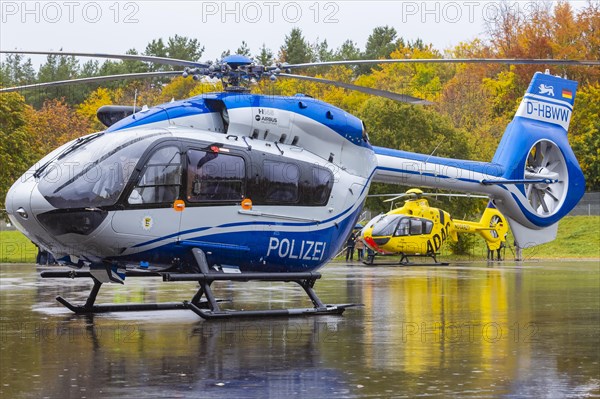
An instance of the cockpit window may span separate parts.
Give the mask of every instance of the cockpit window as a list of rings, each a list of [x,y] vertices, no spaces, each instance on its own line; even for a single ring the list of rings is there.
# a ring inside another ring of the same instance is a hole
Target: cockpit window
[[[400,220],[394,236],[401,236],[429,234],[431,233],[433,226],[433,222],[429,220],[412,217],[405,217]]]
[[[409,218],[404,218],[400,220],[400,223],[398,223],[398,226],[394,235],[397,236],[404,236],[409,235],[410,229],[410,225]]]
[[[373,228],[372,235],[375,236],[392,236],[396,230],[397,225],[399,220],[402,217],[398,215],[385,215],[376,222]]]
[[[181,155],[178,147],[172,146],[157,149],[147,162],[136,186],[132,191],[128,199],[129,204],[146,204],[171,203],[179,197],[180,186],[181,182]]]
[[[140,158],[146,149],[159,136],[167,136],[168,132],[158,132],[150,134],[146,132],[133,131],[106,134],[91,141],[79,146],[62,156],[44,170],[39,182],[39,189],[42,195],[54,206],[58,208],[75,208],[109,206],[115,204],[132,174]]]

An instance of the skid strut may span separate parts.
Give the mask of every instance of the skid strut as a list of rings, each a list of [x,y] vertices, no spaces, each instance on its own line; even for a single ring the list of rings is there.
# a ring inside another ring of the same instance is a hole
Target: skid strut
[[[94,284],[84,305],[75,305],[60,296],[56,296],[56,300],[71,311],[78,314],[86,314],[111,312],[134,311],[161,310],[184,309],[188,308],[181,302],[156,303],[138,304],[109,304],[95,305],[95,301],[98,293],[103,283],[96,279],[90,272],[84,271],[44,271],[40,274],[42,278],[92,278]],[[159,273],[130,271],[126,273],[126,277],[155,277],[160,276]]]
[[[55,299],[76,314],[86,314],[112,312],[187,309],[191,310],[199,316],[207,320],[229,318],[250,317],[303,316],[341,314],[349,307],[362,306],[357,304],[324,305],[313,289],[316,280],[321,277],[320,273],[312,272],[290,273],[236,273],[230,274],[210,271],[204,253],[197,248],[193,252],[200,269],[201,273],[188,274],[184,273],[163,273],[130,271],[126,272],[126,277],[155,277],[162,276],[164,282],[179,282],[183,281],[198,282],[199,288],[190,301],[161,303],[137,304],[110,304],[94,305],[95,301],[102,284],[90,272],[82,271],[45,271],[40,274],[42,278],[93,278],[94,284],[84,305],[75,305],[60,296]],[[313,308],[254,310],[236,310],[222,309],[219,305],[220,301],[214,296],[211,286],[214,281],[236,281],[240,282],[259,281],[294,282],[301,286],[313,304]]]

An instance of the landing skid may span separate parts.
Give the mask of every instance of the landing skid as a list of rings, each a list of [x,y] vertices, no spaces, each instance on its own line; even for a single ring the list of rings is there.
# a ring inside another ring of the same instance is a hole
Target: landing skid
[[[88,314],[112,312],[189,309],[205,320],[236,318],[279,317],[329,315],[340,315],[349,307],[363,306],[358,304],[348,304],[324,305],[313,289],[316,280],[321,278],[321,274],[313,272],[291,273],[235,273],[231,274],[214,272],[209,270],[204,253],[197,248],[192,251],[200,267],[201,273],[190,274],[182,273],[164,273],[128,271],[126,277],[155,277],[162,276],[164,282],[196,281],[200,285],[199,289],[190,301],[141,304],[112,304],[94,305],[97,295],[103,283],[96,279],[90,272],[80,271],[45,271],[40,274],[42,278],[93,278],[94,284],[84,305],[75,305],[60,296],[56,298],[58,302],[76,314]],[[219,305],[220,301],[215,298],[211,286],[214,281],[236,281],[240,282],[257,281],[294,282],[301,286],[312,302],[314,308],[282,309],[254,310],[238,310],[222,309]]]
[[[433,259],[434,263],[428,263],[424,262],[420,263],[411,262],[408,255],[404,254],[400,254],[401,256],[399,261],[393,262],[379,262],[375,263],[376,256],[382,257],[389,258],[396,255],[378,255],[372,254],[367,256],[363,263],[370,266],[446,266],[450,264],[447,262],[441,262],[437,261],[436,254],[410,255],[412,257],[428,257]]]
[[[55,297],[58,302],[76,314],[88,314],[114,312],[137,311],[162,310],[187,309],[188,307],[182,302],[146,303],[148,304],[109,304],[95,305],[96,298],[103,283],[97,280],[90,272],[84,271],[42,271],[41,278],[90,278],[95,282],[84,305],[77,305],[72,303],[60,296]],[[136,277],[156,277],[161,276],[157,273],[149,272],[130,272],[126,272],[126,276],[131,278]]]

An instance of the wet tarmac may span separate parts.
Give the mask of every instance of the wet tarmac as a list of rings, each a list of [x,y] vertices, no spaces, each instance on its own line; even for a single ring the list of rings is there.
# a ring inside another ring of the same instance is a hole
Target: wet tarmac
[[[68,280],[39,278],[40,269],[30,265],[0,265],[0,398],[84,398],[107,397],[132,398],[224,397],[228,398],[339,397],[579,397],[600,396],[600,263],[582,262],[469,263],[435,267],[369,267],[358,264],[333,263],[322,269],[323,277],[314,288],[325,303],[363,303],[365,308],[349,309],[342,316],[226,321],[204,321],[189,310],[117,313],[89,316],[74,315],[54,301],[57,294],[83,303],[91,286],[89,279]],[[237,309],[296,307],[310,306],[301,289],[291,283],[215,283],[217,297],[233,301]],[[153,279],[130,279],[125,286],[102,286],[97,303],[157,302],[190,299],[195,291],[195,283],[166,283]]]

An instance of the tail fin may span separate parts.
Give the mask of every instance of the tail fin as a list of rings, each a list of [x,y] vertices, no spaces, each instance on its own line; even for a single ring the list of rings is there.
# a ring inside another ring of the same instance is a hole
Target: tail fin
[[[459,220],[454,220],[453,227],[450,231],[452,240],[457,241],[456,233],[478,233],[486,242],[488,249],[493,250],[499,249],[506,240],[506,236],[508,232],[508,224],[506,219],[496,208],[490,200],[479,222]]]
[[[498,211],[494,205],[490,201],[484,212],[479,223],[484,226],[489,226],[489,229],[484,229],[477,231],[485,240],[489,250],[495,250],[501,248],[501,244],[506,241],[506,236],[508,232],[508,224],[504,216]]]
[[[518,246],[526,247],[550,241],[556,237],[557,222],[563,217],[579,202],[585,190],[585,179],[573,152],[568,142],[567,135],[577,88],[577,82],[538,72],[534,76],[513,120],[508,126],[491,164],[501,165],[504,174],[482,182],[502,189],[495,192],[494,203],[502,213],[506,215],[514,234]]]

